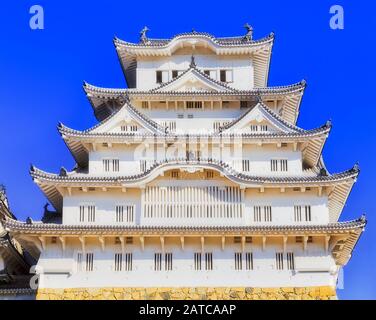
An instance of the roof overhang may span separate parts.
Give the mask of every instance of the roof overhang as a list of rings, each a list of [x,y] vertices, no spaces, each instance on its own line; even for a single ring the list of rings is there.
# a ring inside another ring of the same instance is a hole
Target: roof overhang
[[[234,134],[230,133],[203,134],[191,134],[190,137],[204,139],[207,143],[230,142],[246,144],[275,144],[280,147],[282,143],[293,143],[296,149],[300,143],[303,154],[303,160],[308,167],[313,167],[317,165],[320,158],[323,147],[330,131],[331,127],[325,125],[319,128],[303,132],[285,133]],[[178,143],[182,141],[186,141],[187,135],[183,133],[157,135],[153,134],[121,133],[97,133],[73,130],[61,124],[58,129],[70,151],[78,164],[82,167],[86,167],[88,162],[88,155],[90,150],[89,145],[106,143],[115,144],[133,144],[150,143],[148,144],[161,143],[167,144],[174,143]]]
[[[6,229],[21,242],[27,242],[27,245],[34,241],[36,247],[41,251],[45,242],[45,238],[58,236],[62,244],[64,250],[66,238],[79,237],[83,242],[85,238],[92,237],[120,237],[129,236],[146,238],[149,237],[186,237],[217,237],[221,238],[225,237],[242,236],[261,237],[265,239],[272,237],[280,237],[284,240],[287,237],[303,236],[305,240],[310,236],[321,236],[325,237],[325,245],[328,251],[332,253],[333,257],[338,265],[343,265],[347,263],[356,244],[366,225],[366,221],[364,217],[360,219],[346,222],[339,222],[322,225],[303,225],[265,226],[249,226],[235,227],[223,226],[201,227],[185,226],[179,227],[157,226],[126,226],[104,225],[70,225],[56,224],[34,223],[30,224],[10,219],[5,222]]]
[[[60,175],[48,173],[32,167],[31,172],[31,176],[45,194],[57,211],[61,212],[63,200],[63,196],[68,195],[72,188],[88,188],[92,187],[105,188],[138,188],[149,183],[165,172],[170,170],[187,168],[191,170],[200,170],[204,169],[217,171],[223,176],[243,188],[256,188],[260,189],[271,188],[300,188],[301,190],[314,187],[318,189],[321,195],[323,187],[329,190],[328,194],[330,221],[337,221],[345,203],[359,172],[357,167],[344,172],[327,176],[325,175],[303,176],[253,176],[237,172],[227,165],[219,161],[210,160],[188,161],[182,160],[172,160],[156,163],[147,170],[146,172],[129,176],[92,176],[85,174],[69,173],[65,175]]]
[[[306,85],[305,81],[294,84],[285,86],[259,88],[251,90],[242,90],[202,91],[145,91],[134,89],[117,89],[96,87],[87,83],[84,84],[84,89],[89,100],[93,108],[95,115],[100,122],[120,108],[125,103],[127,95],[132,101],[157,101],[169,99],[178,100],[195,100],[199,99],[208,100],[233,100],[256,101],[259,96],[265,102],[269,100],[282,100],[281,111],[281,115],[283,119],[292,124],[296,123],[299,113],[300,104]]]

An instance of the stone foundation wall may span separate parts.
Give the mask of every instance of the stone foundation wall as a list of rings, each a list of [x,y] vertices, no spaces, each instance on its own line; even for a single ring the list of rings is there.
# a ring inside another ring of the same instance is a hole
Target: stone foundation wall
[[[39,289],[37,295],[37,300],[218,300],[222,299],[227,300],[311,300],[318,299],[323,300],[336,299],[336,293],[334,288],[327,286],[319,287],[287,288],[195,288],[84,288],[62,289]]]

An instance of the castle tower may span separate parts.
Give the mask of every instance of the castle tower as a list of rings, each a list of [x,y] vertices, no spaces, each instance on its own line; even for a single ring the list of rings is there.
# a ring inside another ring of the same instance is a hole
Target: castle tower
[[[78,165],[71,171],[62,168],[59,174],[47,173],[32,166],[31,176],[57,211],[54,219],[24,223],[8,217],[2,223],[37,259],[40,278],[38,298],[42,299],[67,297],[72,298],[178,299],[281,298],[336,298],[335,288],[339,270],[349,261],[353,249],[366,224],[365,218],[339,223],[341,212],[359,172],[358,165],[340,173],[330,174],[324,164],[321,153],[331,129],[330,121],[315,129],[305,130],[296,125],[305,82],[276,87],[267,87],[270,60],[274,38],[273,34],[258,40],[253,39],[252,28],[246,25],[246,34],[237,37],[223,38],[196,31],[179,34],[170,39],[153,39],[148,37],[146,28],[141,32],[139,44],[114,39],[115,46],[128,84],[128,89],[101,88],[85,83],[84,88],[99,123],[84,131],[73,130],[60,123],[58,129]]]

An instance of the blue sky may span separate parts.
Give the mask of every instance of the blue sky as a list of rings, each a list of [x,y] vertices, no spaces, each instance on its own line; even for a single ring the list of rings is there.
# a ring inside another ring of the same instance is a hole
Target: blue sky
[[[46,200],[28,174],[30,162],[47,171],[57,172],[61,166],[73,168],[74,161],[56,129],[59,120],[72,128],[85,129],[97,123],[82,88],[83,79],[95,85],[111,87],[125,87],[125,82],[112,41],[114,36],[131,41],[137,41],[141,29],[145,24],[150,28],[149,37],[169,37],[177,33],[191,30],[206,31],[218,36],[230,36],[244,34],[243,24],[248,21],[253,27],[255,39],[274,31],[276,36],[268,85],[287,85],[306,78],[308,85],[302,103],[298,125],[306,129],[317,127],[332,119],[333,129],[324,149],[324,158],[329,171],[336,172],[348,169],[359,160],[361,173],[341,216],[342,221],[357,218],[365,212],[369,222],[349,264],[345,268],[345,289],[337,291],[341,299],[376,299],[376,246],[375,207],[374,195],[376,147],[374,80],[375,68],[374,58],[375,2],[371,1],[252,1],[161,1],[72,1],[27,1],[17,0],[2,4],[0,24],[0,182],[6,185],[13,211],[21,220],[29,216],[39,220]],[[29,28],[29,8],[35,4],[43,5],[45,13],[45,30],[33,30]],[[329,29],[329,8],[336,3],[342,5],[345,13],[345,30]]]

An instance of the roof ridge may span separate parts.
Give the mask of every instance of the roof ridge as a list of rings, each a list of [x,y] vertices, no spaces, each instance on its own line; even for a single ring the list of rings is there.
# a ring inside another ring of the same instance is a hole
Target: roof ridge
[[[207,38],[217,45],[225,47],[228,46],[244,46],[265,43],[269,41],[274,40],[274,33],[272,32],[262,38],[256,40],[252,38],[246,38],[245,36],[223,37],[218,37],[206,32],[202,32],[192,31],[190,32],[185,32],[179,33],[169,38],[164,39],[150,38],[146,38],[144,42],[133,43],[128,41],[123,40],[117,37],[114,38],[115,45],[126,46],[130,47],[157,48],[164,48],[170,45],[173,41],[183,37],[205,37]],[[235,41],[228,41],[233,39]],[[226,41],[226,43],[222,42]]]

